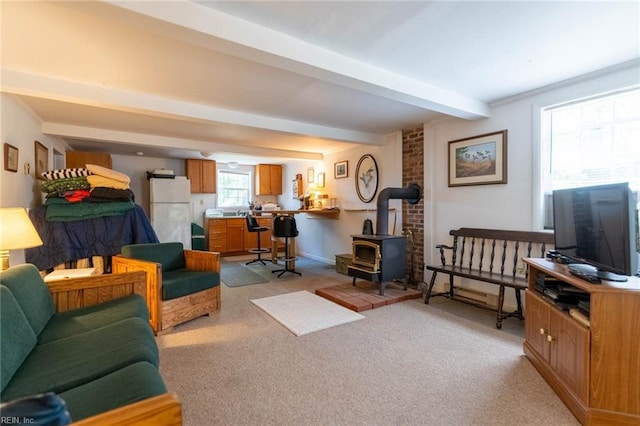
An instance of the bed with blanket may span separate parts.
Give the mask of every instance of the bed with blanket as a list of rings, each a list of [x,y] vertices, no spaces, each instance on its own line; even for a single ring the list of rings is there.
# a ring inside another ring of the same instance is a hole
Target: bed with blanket
[[[24,250],[26,262],[34,264],[41,271],[51,270],[56,266],[81,259],[90,259],[96,256],[109,257],[119,253],[123,245],[158,242],[158,238],[142,208],[136,204],[134,194],[129,188],[129,177],[114,170],[88,164],[86,169],[66,169],[47,172],[42,175],[44,181],[39,189],[47,195],[44,205],[29,210],[29,215],[43,242],[42,246]]]
[[[25,250],[26,262],[34,264],[40,270],[48,270],[60,264],[80,259],[90,258],[94,256],[112,256],[119,253],[123,245],[158,242],[158,239],[143,209],[136,204],[134,207],[123,214],[115,216],[104,216],[82,220],[53,222],[46,220],[46,206],[41,206],[30,210],[29,215],[40,236],[43,241],[43,245]]]

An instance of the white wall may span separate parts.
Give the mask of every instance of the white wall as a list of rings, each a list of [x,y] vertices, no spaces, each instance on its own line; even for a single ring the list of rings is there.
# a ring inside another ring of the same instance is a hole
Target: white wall
[[[185,176],[185,159],[174,159],[140,156],[111,155],[112,159],[112,168],[129,176],[131,180],[130,187],[135,196],[135,202],[141,206],[149,216],[150,207],[149,202],[149,183],[145,172],[161,169],[173,170],[176,176]]]
[[[539,114],[540,108],[640,84],[640,66],[636,65],[594,74],[518,97],[492,106],[490,118],[477,121],[450,119],[424,125],[425,143],[424,161],[425,167],[425,260],[426,264],[439,262],[439,255],[434,248],[436,244],[450,241],[448,230],[461,227],[472,227],[540,231],[542,223],[538,207],[541,194],[537,183],[540,175],[539,148]],[[459,187],[448,187],[448,142],[477,135],[508,129],[508,184]]]
[[[376,147],[371,146],[354,148],[350,150],[328,156],[321,162],[297,163],[287,163],[283,169],[283,195],[277,200],[284,209],[298,209],[300,204],[292,197],[293,181],[297,173],[303,174],[304,193],[308,193],[307,174],[308,167],[313,167],[316,175],[321,172],[325,173],[325,187],[322,192],[337,200],[340,209],[339,220],[324,218],[314,218],[305,214],[296,215],[299,236],[296,242],[297,251],[306,256],[330,263],[335,263],[335,254],[351,253],[351,235],[362,233],[362,222],[369,217],[376,224],[376,211],[359,211],[377,208],[375,199],[369,203],[362,203],[357,196],[355,184],[355,168],[362,155],[371,154],[376,161],[379,171],[378,193],[386,187],[402,187],[402,140],[401,131],[388,136],[388,141],[384,146]],[[397,209],[390,215],[388,232],[392,233],[394,222],[397,223],[395,235],[401,235],[402,213],[400,200],[390,200],[389,206]],[[348,160],[348,178],[334,179],[334,163]]]
[[[11,96],[3,93],[0,97],[1,106],[0,133],[2,137],[2,144],[7,143],[18,148],[18,172],[4,171],[4,145],[1,151],[3,157],[1,162],[3,166],[0,172],[0,207],[19,207],[32,208],[42,204],[42,197],[39,188],[39,181],[35,179],[34,166],[35,154],[34,141],[38,141],[48,148],[49,160],[49,167],[53,168],[53,150],[64,153],[68,147],[62,140],[44,135],[40,132],[40,123],[24,105]],[[10,253],[10,264],[24,263],[24,250],[15,250]],[[25,164],[29,164],[30,172],[25,174]]]

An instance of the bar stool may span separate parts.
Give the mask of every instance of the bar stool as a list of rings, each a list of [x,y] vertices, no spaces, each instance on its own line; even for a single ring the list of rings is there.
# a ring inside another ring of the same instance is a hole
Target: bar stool
[[[293,216],[283,215],[277,215],[273,221],[272,232],[273,236],[280,238],[285,238],[285,256],[278,259],[284,260],[284,269],[273,270],[272,273],[280,272],[279,273],[278,277],[280,277],[286,272],[290,272],[298,275],[302,274],[289,266],[291,262],[296,260],[295,253],[289,253],[289,238],[294,238],[298,236],[298,232],[295,219]]]
[[[247,230],[250,232],[257,232],[257,248],[252,248],[248,250],[251,253],[259,255],[257,258],[246,263],[246,266],[255,262],[259,262],[266,266],[266,262],[262,259],[261,255],[270,251],[268,248],[262,248],[261,243],[261,233],[270,229],[260,225],[255,217],[247,214],[246,218]]]

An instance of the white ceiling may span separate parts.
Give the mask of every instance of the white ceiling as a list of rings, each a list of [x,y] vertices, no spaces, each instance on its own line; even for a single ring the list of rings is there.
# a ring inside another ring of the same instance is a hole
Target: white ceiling
[[[315,160],[358,144],[381,145],[391,132],[416,126],[447,115],[471,120],[489,116],[492,102],[584,74],[640,58],[640,2],[419,1],[202,1],[2,2],[2,91],[19,97],[41,120],[43,133],[60,136],[74,149],[132,155],[138,150],[150,156],[201,157],[201,152],[214,152],[213,159],[251,164],[258,161]]]

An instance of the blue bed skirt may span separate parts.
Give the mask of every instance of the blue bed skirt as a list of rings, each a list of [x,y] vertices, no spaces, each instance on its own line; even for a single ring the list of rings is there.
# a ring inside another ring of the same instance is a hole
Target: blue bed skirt
[[[26,263],[32,263],[40,270],[46,270],[60,264],[80,259],[90,258],[94,256],[112,256],[120,253],[122,247],[129,244],[150,243],[158,242],[158,238],[149,221],[144,211],[138,204],[134,208],[119,216],[108,216],[69,222],[49,222],[45,220],[46,206],[41,206],[29,210],[29,215],[43,242],[42,246],[24,250]]]

